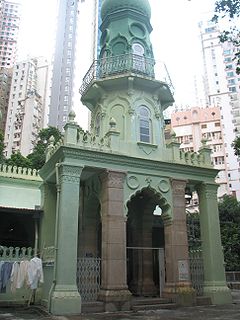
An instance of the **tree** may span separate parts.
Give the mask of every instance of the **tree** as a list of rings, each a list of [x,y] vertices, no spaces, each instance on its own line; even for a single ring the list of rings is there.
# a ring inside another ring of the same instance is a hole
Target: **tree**
[[[218,0],[215,4],[215,14],[212,20],[218,23],[219,19],[219,18],[223,18],[228,17],[231,21],[235,18],[240,16],[240,1],[238,0]],[[223,31],[220,37],[221,42],[223,42],[227,41],[232,42],[235,48],[236,48],[235,59],[237,65],[236,70],[237,74],[240,74],[240,31],[237,27],[233,27],[228,30]]]
[[[10,158],[5,161],[7,165],[16,166],[18,167],[29,168],[31,167],[31,161],[25,157],[19,152],[15,152],[17,153],[13,153]]]
[[[232,144],[232,146],[234,150],[235,155],[240,156],[240,137],[239,137],[235,138],[235,139]]]
[[[55,144],[62,138],[62,134],[61,133],[57,128],[53,127],[49,127],[41,130],[40,131],[38,137],[38,141],[34,148],[32,153],[27,156],[28,159],[31,163],[31,168],[33,168],[39,170],[44,164],[45,163],[46,151],[48,143],[50,137],[53,136],[55,140]]]
[[[0,131],[0,164],[4,162],[5,159],[4,154],[4,137],[2,131]]]
[[[239,203],[235,197],[225,195],[222,200],[219,204],[219,212],[221,233],[222,243],[224,251],[224,255],[226,266],[226,271],[236,271],[240,270],[240,201]]]

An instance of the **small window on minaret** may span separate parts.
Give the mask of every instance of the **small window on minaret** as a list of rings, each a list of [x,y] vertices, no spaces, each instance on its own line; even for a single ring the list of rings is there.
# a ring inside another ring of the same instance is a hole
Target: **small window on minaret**
[[[140,134],[140,141],[143,142],[150,143],[151,141],[151,126],[150,113],[147,107],[143,106],[139,108],[139,116]]]

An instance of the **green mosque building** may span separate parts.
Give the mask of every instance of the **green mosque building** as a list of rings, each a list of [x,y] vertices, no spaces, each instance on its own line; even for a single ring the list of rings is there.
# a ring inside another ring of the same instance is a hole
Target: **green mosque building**
[[[191,277],[186,221],[186,190],[196,191],[199,199],[200,222],[202,246],[203,278],[202,294],[213,304],[231,303],[231,294],[226,283],[218,215],[216,171],[211,164],[210,151],[204,144],[199,153],[181,152],[173,134],[170,143],[165,142],[163,111],[175,102],[169,84],[157,80],[154,56],[150,36],[152,29],[150,21],[151,9],[148,0],[105,0],[102,5],[101,46],[99,60],[93,62],[84,78],[80,90],[82,103],[91,111],[91,132],[84,132],[75,121],[75,113],[71,112],[65,128],[63,141],[54,145],[54,141],[50,141],[45,164],[40,171],[40,177],[28,179],[36,180],[33,188],[40,190],[41,200],[37,207],[39,215],[37,245],[42,254],[45,279],[39,294],[39,301],[48,307],[51,313],[59,315],[80,313],[85,302],[90,301],[100,303],[104,311],[131,310],[135,297],[160,297],[179,304],[196,304],[197,296]],[[0,171],[1,186],[14,176],[7,176],[9,168]],[[8,205],[0,203],[1,208]]]

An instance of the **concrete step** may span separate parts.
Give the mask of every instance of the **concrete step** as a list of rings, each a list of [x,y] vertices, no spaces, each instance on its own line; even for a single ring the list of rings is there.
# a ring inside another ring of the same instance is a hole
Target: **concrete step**
[[[151,310],[166,309],[174,309],[178,306],[174,303],[171,303],[173,302],[169,299],[163,298],[133,298],[132,303],[132,310],[135,311]]]
[[[105,311],[104,308],[104,303],[102,302],[97,301],[95,302],[84,302],[82,305],[82,311],[80,311],[84,314],[91,313],[103,313]]]
[[[170,299],[164,298],[148,298],[141,297],[137,298],[133,298],[132,300],[132,304],[135,305],[140,305],[145,304],[143,305],[151,304],[149,305],[160,304],[168,304],[172,302]]]
[[[133,311],[142,311],[151,310],[168,309],[175,309],[177,308],[177,304],[173,303],[162,303],[160,304],[155,304],[137,305],[133,305],[132,308]]]

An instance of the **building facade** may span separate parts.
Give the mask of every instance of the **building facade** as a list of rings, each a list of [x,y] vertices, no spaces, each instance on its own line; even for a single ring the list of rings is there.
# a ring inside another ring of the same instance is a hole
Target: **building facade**
[[[14,66],[10,94],[4,140],[5,146],[5,153],[6,157],[10,157],[12,153],[19,151],[25,156],[31,153],[35,144],[39,130],[43,128],[44,124],[44,119],[46,110],[48,73],[49,65],[45,58],[39,57],[41,58],[34,58],[24,61],[18,63]]]
[[[233,195],[235,195],[239,201],[240,199],[240,184],[239,163],[238,158],[234,155],[234,151],[232,147],[233,140],[238,136],[240,128],[240,77],[236,73],[236,62],[233,60],[236,49],[231,42],[220,43],[219,37],[220,33],[219,26],[209,22],[207,23],[200,23],[202,49],[204,62],[205,74],[205,90],[207,105],[219,106],[222,120],[222,129],[226,152],[226,164],[228,175],[229,185],[228,187]]]
[[[202,141],[206,140],[206,145],[212,150],[211,159],[213,165],[219,172],[215,182],[219,184],[218,193],[218,197],[221,197],[225,194],[230,194],[231,192],[229,185],[230,184],[227,167],[227,159],[222,127],[222,121],[219,107],[197,108],[192,108],[188,110],[173,112],[171,118],[171,126],[176,135],[177,141],[181,144],[180,149],[186,152],[198,152],[202,145]]]
[[[17,42],[19,29],[20,19],[20,13],[21,5],[13,1],[2,0],[0,5],[3,9],[0,9],[0,67],[11,68],[13,67],[16,58],[17,48]]]
[[[58,4],[58,10],[57,27],[55,49],[53,60],[53,68],[51,86],[51,93],[48,124],[58,128],[61,132],[66,123],[68,112],[72,109],[73,99],[74,74],[75,68],[75,59],[76,41],[77,31],[78,9],[78,1],[66,0],[60,0]]]
[[[0,68],[0,115],[1,113],[0,120],[0,130],[5,131],[5,127],[6,123],[8,106],[10,90],[11,85],[12,73],[12,69],[6,68]]]

